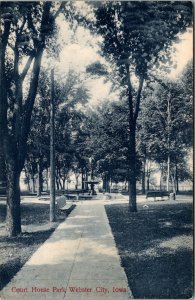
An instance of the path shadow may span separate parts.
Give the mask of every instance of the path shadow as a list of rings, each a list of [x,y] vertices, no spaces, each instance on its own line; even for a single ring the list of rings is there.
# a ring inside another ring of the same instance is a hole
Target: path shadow
[[[130,213],[127,204],[106,206],[106,210],[123,265],[125,269],[130,287],[135,298],[148,299],[184,299],[192,297],[192,245],[193,241],[192,232],[192,204],[188,203],[169,204],[159,203],[158,205],[154,204],[149,205],[148,209],[144,209],[142,205],[138,206],[138,213]]]

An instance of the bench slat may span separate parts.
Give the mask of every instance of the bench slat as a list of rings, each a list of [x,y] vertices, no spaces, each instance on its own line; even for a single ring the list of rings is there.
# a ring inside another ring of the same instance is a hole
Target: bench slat
[[[60,208],[60,210],[64,210],[63,211],[71,209],[74,205],[73,203],[69,203],[71,204],[67,204]]]
[[[149,191],[148,193],[147,191],[146,198],[154,198],[155,201],[156,197],[162,197],[160,198],[166,197],[170,198],[170,192],[164,191]]]

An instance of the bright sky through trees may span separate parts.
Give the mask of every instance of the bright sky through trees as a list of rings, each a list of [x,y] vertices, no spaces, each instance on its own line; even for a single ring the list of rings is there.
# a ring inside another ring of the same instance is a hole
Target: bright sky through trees
[[[66,77],[67,72],[71,69],[75,70],[81,77],[85,82],[90,91],[91,97],[89,106],[95,106],[102,102],[105,99],[115,100],[116,94],[110,94],[110,88],[111,84],[109,82],[105,83],[103,78],[97,79],[92,79],[89,75],[85,74],[85,70],[86,66],[98,60],[103,62],[103,59],[99,56],[98,52],[99,48],[98,43],[101,42],[101,38],[96,38],[92,36],[88,30],[81,27],[70,29],[69,24],[65,21],[63,16],[59,16],[57,22],[60,28],[58,41],[62,48],[59,57],[59,62],[55,62],[58,71],[61,75],[61,78]],[[173,55],[173,58],[178,67],[172,68],[170,74],[168,74],[169,77],[174,78],[180,73],[188,61],[192,58],[193,54],[193,35],[192,30],[188,30],[188,32],[184,33],[181,38],[181,42],[174,45],[176,51]],[[85,8],[86,10],[86,3]]]

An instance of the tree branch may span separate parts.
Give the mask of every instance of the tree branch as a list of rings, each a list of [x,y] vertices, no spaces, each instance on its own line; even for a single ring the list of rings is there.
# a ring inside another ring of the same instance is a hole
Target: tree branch
[[[127,78],[128,94],[128,101],[129,105],[130,115],[131,120],[133,120],[133,106],[132,91],[132,86],[130,77],[129,64],[130,63],[125,63],[125,67],[127,72]]]
[[[22,24],[20,28],[18,28],[18,33],[20,33],[21,34],[24,28],[26,21],[26,17],[24,17]]]
[[[144,77],[145,76],[141,75],[139,81],[139,85],[136,98],[136,102],[134,115],[134,119],[136,122],[138,115],[140,106],[141,94],[144,81]]]
[[[165,84],[162,80],[155,76],[155,75],[152,74],[149,76],[153,77],[155,81],[159,83],[159,84],[163,86],[164,89],[167,89],[168,87],[169,86]]]
[[[38,34],[36,29],[33,23],[33,21],[32,16],[30,10],[27,14],[27,19],[29,27],[32,31],[34,36],[38,37],[37,36]],[[37,39],[34,37],[32,37],[33,42],[34,46],[35,48],[37,44]]]
[[[45,42],[46,34],[43,29],[47,24],[50,12],[50,9],[52,4],[49,0],[43,4],[43,10],[41,24],[40,32],[41,34],[41,41],[38,45],[38,46],[34,59],[32,74],[28,96],[26,101],[24,105],[24,110],[22,126],[21,134],[20,139],[19,162],[19,169],[22,170],[24,163],[26,153],[27,141],[28,135],[30,130],[31,116],[37,91],[39,74],[40,72],[42,57],[45,46]]]
[[[59,15],[61,11],[65,6],[65,2],[62,2],[60,6],[53,17],[54,19],[55,20]]]
[[[8,41],[8,45],[14,52],[14,46],[9,42]]]
[[[4,26],[4,31],[2,35],[1,36],[1,49],[0,49],[2,52],[5,51],[6,47],[8,43],[8,40],[10,32],[11,22],[6,22]]]
[[[36,52],[32,51],[30,56],[29,57],[25,66],[21,74],[21,80],[23,81],[25,78],[27,74],[33,60],[35,55],[35,53]]]

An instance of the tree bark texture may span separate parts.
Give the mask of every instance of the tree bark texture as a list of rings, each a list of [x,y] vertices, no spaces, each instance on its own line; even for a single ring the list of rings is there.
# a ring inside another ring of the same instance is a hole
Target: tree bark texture
[[[145,176],[146,178],[145,173],[145,167],[146,161],[145,156],[142,163],[142,194],[145,195]]]
[[[9,237],[10,236],[16,236],[21,233],[21,222],[20,201],[20,188],[19,184],[20,178],[20,172],[18,169],[17,160],[15,155],[11,155],[13,149],[10,144],[6,146],[10,148],[6,150],[8,155],[9,153],[9,159],[8,157],[6,158],[7,176],[7,208],[6,225]]]
[[[56,176],[55,167],[55,129],[54,118],[55,114],[54,95],[54,69],[52,69],[51,72],[51,93],[50,112],[50,222],[54,222],[55,220],[55,180]]]
[[[151,190],[150,189],[150,178],[148,174],[147,179],[147,191]]]
[[[3,189],[3,191],[6,187],[6,170],[5,159],[3,151],[2,145],[0,145],[0,189]]]
[[[127,62],[125,66],[126,70],[126,74],[127,94],[128,98],[129,114],[129,208],[130,212],[136,212],[137,210],[136,197],[136,124],[138,116],[140,105],[142,87],[143,87],[144,78],[143,74],[140,74],[139,79],[139,84],[138,88],[136,92],[136,95],[133,99],[133,90],[131,82],[130,67],[129,63]]]
[[[41,23],[40,34],[41,41],[35,49],[33,68],[32,66],[32,76],[30,82],[30,86],[27,98],[23,105],[22,84],[24,79],[30,67],[32,60],[28,61],[28,66],[26,66],[22,75],[18,73],[19,65],[17,43],[17,37],[16,40],[14,54],[14,77],[13,77],[15,84],[15,107],[12,129],[8,128],[8,121],[7,117],[8,107],[8,101],[7,97],[8,91],[8,84],[5,67],[6,63],[5,54],[10,33],[11,21],[4,24],[4,31],[0,38],[0,135],[2,142],[6,165],[7,179],[7,228],[10,236],[17,236],[21,231],[20,199],[20,189],[19,184],[20,174],[23,168],[25,160],[28,135],[30,128],[32,111],[37,91],[38,81],[40,71],[42,56],[45,45],[45,26],[47,26],[49,14],[51,6],[51,2],[46,2],[43,6],[43,11]]]
[[[166,188],[168,192],[170,188],[169,182],[170,178],[170,156],[168,153],[167,164],[167,173],[166,184]]]
[[[136,196],[136,151],[135,130],[135,126],[131,125],[130,136],[129,135],[130,140],[129,159],[129,208],[130,212],[135,212],[137,211]]]
[[[42,188],[42,184],[43,180],[42,175],[42,164],[40,159],[39,162],[37,164],[37,172],[38,170],[37,175],[38,175],[37,182],[37,196],[39,197],[41,196]]]

